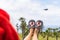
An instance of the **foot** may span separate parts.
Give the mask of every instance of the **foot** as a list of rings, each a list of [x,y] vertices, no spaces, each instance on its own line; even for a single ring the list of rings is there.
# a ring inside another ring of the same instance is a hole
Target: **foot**
[[[34,31],[33,27],[32,29],[31,27],[29,31],[31,32],[29,34],[33,36]]]
[[[39,31],[36,27],[34,33],[34,34],[38,34]]]

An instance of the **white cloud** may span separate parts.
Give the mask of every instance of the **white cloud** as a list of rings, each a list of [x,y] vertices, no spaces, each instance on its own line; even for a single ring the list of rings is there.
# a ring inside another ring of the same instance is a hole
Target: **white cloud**
[[[53,25],[57,24],[60,25],[59,22],[60,24],[60,17],[59,19],[60,15],[60,7],[54,5],[54,4],[47,5],[45,6],[41,4],[43,3],[33,2],[30,0],[8,0],[10,1],[6,0],[8,1],[4,0],[6,1],[3,0],[1,2],[0,0],[0,5],[1,3],[0,8],[2,8],[8,11],[8,13],[10,13],[12,20],[13,23],[16,24],[18,18],[19,19],[21,17],[25,17],[27,21],[28,20],[33,19],[37,20],[40,19],[44,21],[44,25]],[[44,9],[45,7],[49,9],[46,11]],[[58,21],[58,23],[55,22]],[[13,20],[14,20],[14,21],[13,22]]]

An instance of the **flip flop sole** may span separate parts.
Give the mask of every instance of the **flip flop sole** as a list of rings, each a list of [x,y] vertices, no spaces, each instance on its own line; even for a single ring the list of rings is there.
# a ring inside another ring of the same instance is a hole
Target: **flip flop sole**
[[[31,28],[35,28],[35,20],[30,20],[28,23],[28,28],[30,29]]]

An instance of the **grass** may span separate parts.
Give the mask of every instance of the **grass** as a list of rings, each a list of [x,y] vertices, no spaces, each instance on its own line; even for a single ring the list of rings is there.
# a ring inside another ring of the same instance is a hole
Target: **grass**
[[[38,38],[40,40],[47,40],[47,37],[43,38],[40,34]],[[56,40],[56,37],[49,37],[49,40]],[[22,40],[22,34],[19,34],[19,38]],[[60,40],[60,38],[57,39]]]

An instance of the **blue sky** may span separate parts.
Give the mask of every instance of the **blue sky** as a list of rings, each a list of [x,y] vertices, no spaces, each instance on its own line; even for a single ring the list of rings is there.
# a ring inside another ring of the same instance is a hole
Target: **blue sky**
[[[1,8],[5,10],[9,13],[11,17],[11,21],[14,26],[15,26],[16,23],[20,21],[17,20],[21,17],[25,17],[26,18],[26,22],[27,22],[31,19],[37,20],[36,21],[40,19],[41,20],[44,22],[44,26],[46,26],[43,28],[47,28],[52,26],[52,28],[60,27],[60,0],[0,0],[0,8]],[[43,9],[48,8],[48,10],[46,11]]]

